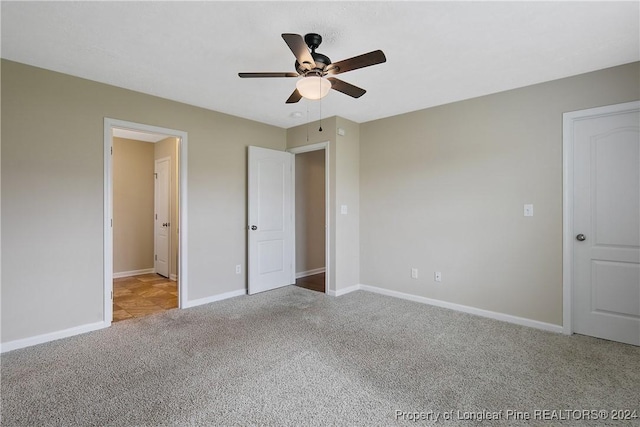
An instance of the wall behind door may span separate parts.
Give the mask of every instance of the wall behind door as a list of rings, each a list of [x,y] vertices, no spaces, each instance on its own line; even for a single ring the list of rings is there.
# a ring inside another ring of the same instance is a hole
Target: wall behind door
[[[318,150],[295,155],[295,187],[296,257],[296,275],[313,270],[325,267],[325,218],[326,214],[325,201],[325,150]]]
[[[121,138],[113,138],[113,217],[114,221],[113,238],[113,270],[114,274],[154,268],[154,239],[153,232],[154,196],[154,144],[152,143]]]

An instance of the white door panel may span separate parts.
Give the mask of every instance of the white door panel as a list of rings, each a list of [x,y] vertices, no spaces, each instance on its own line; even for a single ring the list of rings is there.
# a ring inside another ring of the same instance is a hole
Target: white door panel
[[[640,116],[637,109],[631,111],[627,109],[620,112],[587,116],[573,122],[573,136],[574,194],[573,213],[574,235],[584,234],[584,240],[574,239],[573,244],[573,308],[574,332],[632,344],[640,345]]]
[[[155,269],[156,273],[169,278],[170,237],[170,158],[155,160],[155,219],[154,223]]]
[[[293,206],[293,191],[292,154],[284,152],[256,147],[249,147],[248,192],[249,229],[248,284],[249,294],[260,292],[295,283],[293,261],[294,251]]]

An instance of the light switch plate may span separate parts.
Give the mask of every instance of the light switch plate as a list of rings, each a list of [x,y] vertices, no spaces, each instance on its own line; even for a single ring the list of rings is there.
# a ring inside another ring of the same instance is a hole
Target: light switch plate
[[[345,215],[348,214],[348,210],[347,205],[341,205],[341,214]]]
[[[532,217],[533,215],[533,204],[525,204],[524,207],[524,216],[527,217]]]

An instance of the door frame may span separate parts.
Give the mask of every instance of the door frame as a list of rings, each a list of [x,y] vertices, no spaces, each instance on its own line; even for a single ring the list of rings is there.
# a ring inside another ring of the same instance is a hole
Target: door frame
[[[167,161],[169,162],[168,166],[169,172],[168,176],[169,182],[169,193],[167,197],[168,203],[169,223],[173,222],[171,205],[172,201],[171,192],[171,182],[172,178],[171,157],[162,157],[164,158],[154,159],[154,173],[157,173],[157,166],[159,162]],[[168,263],[168,273],[167,278],[171,279],[171,266],[172,230],[169,226],[168,237],[168,252],[169,256]],[[156,179],[154,179],[154,210],[156,214],[158,211],[158,180],[156,174]],[[155,218],[154,221],[154,254],[158,254],[158,239]],[[154,255],[154,268],[157,273],[157,260]],[[175,274],[175,275],[177,279],[177,274]]]
[[[325,239],[325,294],[329,294],[330,286],[330,272],[332,271],[331,258],[332,251],[331,230],[331,218],[330,214],[331,210],[330,195],[330,152],[329,154],[330,141],[318,143],[291,148],[285,150],[295,155],[313,151],[325,150]],[[295,202],[295,160],[293,163],[293,184],[294,204]],[[294,210],[294,251],[295,249],[295,208]],[[294,254],[294,275],[296,270],[295,257],[295,251]]]
[[[586,119],[611,115],[640,108],[640,101],[623,103],[563,113],[563,333],[569,335],[573,334],[572,300],[573,296],[573,257],[574,231],[573,216],[574,186],[573,175],[574,171],[573,156],[574,152],[573,129],[574,122]]]
[[[188,136],[187,132],[183,131],[104,117],[104,204],[103,225],[104,229],[103,236],[103,287],[104,291],[103,298],[104,302],[103,319],[107,326],[111,325],[113,317],[113,230],[112,226],[113,216],[113,173],[112,150],[112,130],[116,128],[165,135],[178,138],[178,188],[179,218],[178,229],[179,233],[178,260],[178,308],[185,308],[188,300],[188,266],[187,239],[188,235],[187,222],[187,170]]]

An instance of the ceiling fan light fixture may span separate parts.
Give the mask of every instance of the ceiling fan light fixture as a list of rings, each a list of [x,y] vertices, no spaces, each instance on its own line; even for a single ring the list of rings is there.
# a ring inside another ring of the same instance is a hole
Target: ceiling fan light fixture
[[[305,98],[312,100],[317,100],[326,96],[331,88],[331,82],[326,78],[318,76],[306,76],[299,79],[296,83],[296,87],[299,93]]]

